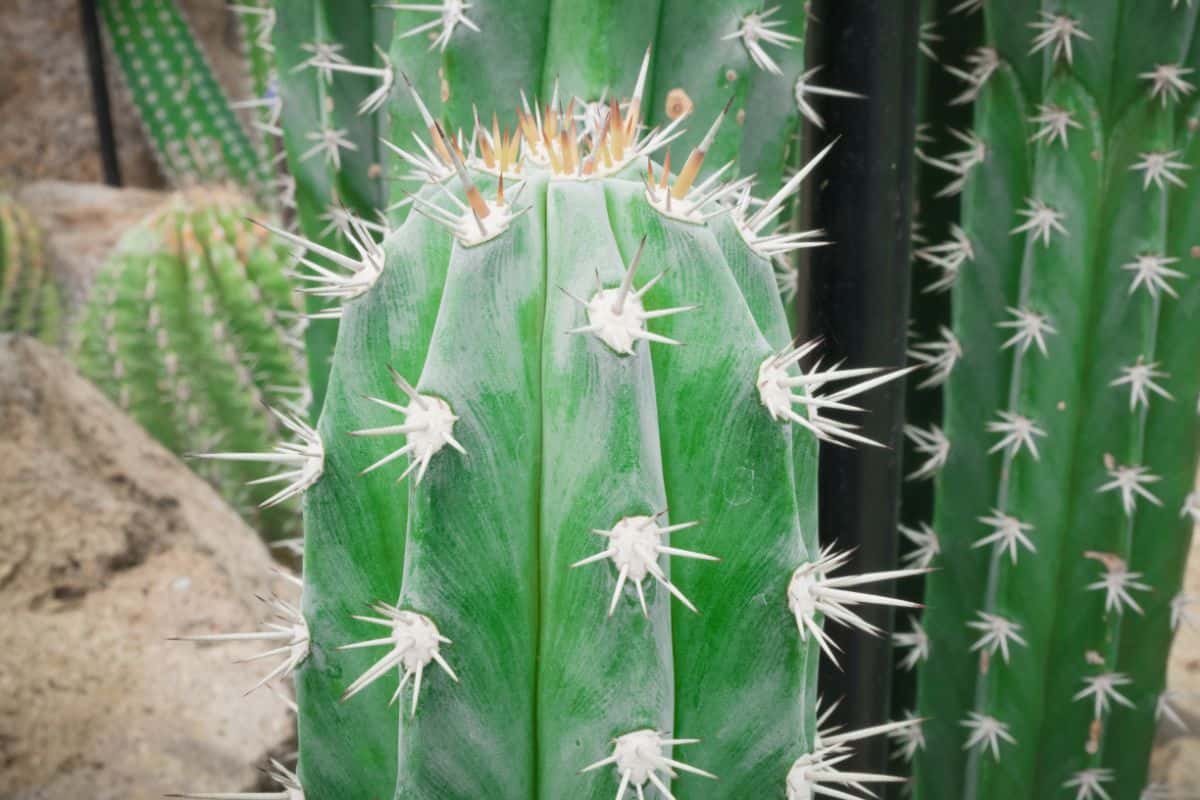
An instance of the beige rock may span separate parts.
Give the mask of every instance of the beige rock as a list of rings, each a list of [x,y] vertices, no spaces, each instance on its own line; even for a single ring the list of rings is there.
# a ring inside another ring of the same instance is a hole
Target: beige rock
[[[172,634],[254,629],[262,610],[252,595],[269,591],[270,559],[256,535],[198,478],[121,413],[53,351],[27,339],[0,336],[0,588],[0,797],[16,800],[58,800],[65,798],[149,800],[170,791],[237,791],[256,785],[255,763],[290,736],[291,722],[281,700],[264,691],[242,696],[255,681],[256,669],[231,662],[256,650],[254,646],[206,647],[166,640]]]

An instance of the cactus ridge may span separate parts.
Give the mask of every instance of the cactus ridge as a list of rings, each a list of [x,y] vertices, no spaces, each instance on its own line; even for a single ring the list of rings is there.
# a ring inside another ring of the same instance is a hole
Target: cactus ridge
[[[936,290],[950,289],[953,310],[954,362],[939,378],[945,387],[944,470],[918,468],[937,483],[938,552],[926,591],[927,612],[910,640],[923,662],[917,711],[928,718],[925,751],[916,755],[916,797],[1133,797],[1143,792],[1174,618],[1171,611],[1193,522],[1186,508],[1198,455],[1196,343],[1183,327],[1197,319],[1200,288],[1194,277],[1197,227],[1186,211],[1193,203],[1197,105],[1189,78],[1195,58],[1196,9],[1168,2],[1103,6],[1065,0],[1048,9],[1026,0],[1000,8],[988,2],[963,3],[962,14],[983,10],[986,43],[952,71],[966,84],[958,100],[975,103],[973,131],[960,137],[966,149],[929,162],[950,174],[949,191],[962,193],[962,227],[924,258],[944,271]],[[917,359],[937,368],[940,349],[933,343],[915,348]]]
[[[6,195],[0,195],[0,331],[13,332],[34,336],[49,344],[57,344],[62,337],[63,329],[61,293],[46,258],[41,233],[27,210]]]
[[[271,475],[265,480],[247,453],[263,449],[284,430],[301,436],[302,446],[252,458],[289,466],[310,478],[306,465],[319,441],[312,435],[304,446],[305,425],[283,411],[303,401],[298,363],[297,312],[285,272],[287,255],[269,239],[269,233],[247,222],[243,215],[256,213],[246,201],[226,191],[197,190],[177,196],[124,236],[100,275],[75,331],[73,346],[80,369],[169,449],[182,455],[227,449],[232,460],[197,462],[197,467],[270,537],[282,535],[295,526],[295,509],[271,509],[296,492],[276,491]]]
[[[362,228],[354,256],[277,229],[286,242],[304,248],[299,272],[329,298],[340,325],[325,403],[316,431],[323,458],[305,492],[303,636],[288,622],[257,637],[279,642],[280,669],[294,670],[300,719],[299,783],[308,797],[631,797],[865,796],[865,784],[893,779],[842,770],[852,742],[871,735],[905,735],[916,719],[849,733],[819,726],[815,681],[820,649],[835,654],[822,626],[827,621],[875,632],[856,612],[864,603],[914,607],[859,587],[922,573],[919,567],[859,576],[839,575],[848,556],[816,547],[816,445],[867,442],[844,417],[857,411],[853,398],[909,371],[824,365],[817,345],[792,342],[770,257],[810,245],[816,237],[779,230],[781,212],[812,164],[763,201],[750,201],[750,180],[702,176],[726,118],[719,110],[677,171],[649,160],[681,132],[677,122],[642,131],[647,68],[639,68],[631,102],[612,102],[599,129],[574,116],[571,101],[522,108],[511,137],[480,123],[471,139],[452,138],[431,114],[423,122],[427,139],[396,156],[429,179],[408,195],[412,213],[378,243]],[[428,98],[405,84],[419,117]]]

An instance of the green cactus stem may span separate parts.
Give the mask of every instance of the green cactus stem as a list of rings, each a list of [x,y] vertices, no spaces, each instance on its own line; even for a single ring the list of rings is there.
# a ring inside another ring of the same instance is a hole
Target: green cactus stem
[[[236,116],[201,47],[174,0],[102,0],[100,9],[114,54],[124,77],[124,81],[164,175],[177,188],[224,181],[233,181],[263,201],[267,201],[272,178],[268,164],[262,158]]]
[[[49,344],[58,344],[63,334],[63,312],[60,291],[46,259],[41,233],[27,210],[7,195],[0,194],[0,331],[20,333],[33,336]]]
[[[74,346],[79,369],[170,450],[182,454],[212,451],[259,451],[297,422],[286,411],[303,401],[296,340],[297,311],[285,272],[289,257],[263,230],[245,220],[258,212],[240,196],[224,190],[197,190],[177,195],[123,237],[98,278],[76,329]],[[291,494],[270,484],[242,485],[262,472],[253,463],[204,462],[197,467],[270,539],[295,530],[295,507],[280,506]],[[279,452],[271,459],[291,463],[298,456]]]
[[[295,671],[301,751],[293,790],[311,798],[455,798],[812,797],[814,792],[853,797],[867,784],[897,779],[839,770],[854,740],[909,728],[909,721],[849,733],[824,729],[817,708],[816,666],[821,651],[835,658],[824,624],[872,629],[854,611],[863,604],[912,605],[869,593],[869,585],[920,570],[838,576],[847,555],[817,548],[815,524],[817,443],[864,444],[852,421],[855,398],[907,371],[821,365],[818,344],[791,341],[769,258],[804,245],[808,237],[776,229],[778,215],[812,165],[760,205],[749,205],[748,181],[700,177],[706,152],[729,119],[719,114],[676,175],[649,160],[664,143],[661,132],[637,130],[643,110],[632,101],[617,104],[605,133],[560,111],[521,117],[533,146],[460,154],[437,123],[425,150],[448,152],[454,173],[412,193],[412,214],[378,244],[360,237],[355,259],[277,228],[278,235],[307,251],[304,279],[324,285],[339,304],[340,326],[326,401],[315,433],[322,445],[291,485],[306,494],[302,612],[257,635],[278,648],[282,672]]]
[[[1189,76],[1195,65],[1197,9],[1180,3],[1100,4],[1063,0],[1050,9],[1025,0],[999,8],[983,2],[962,5],[984,13],[986,44],[969,57],[962,99],[975,101],[975,121],[963,151],[940,160],[964,193],[961,232],[946,252],[970,252],[952,272],[953,335],[962,348],[947,364],[945,429],[912,431],[933,457],[916,472],[937,478],[938,571],[928,578],[924,630],[929,637],[918,699],[928,746],[916,761],[916,796],[920,798],[1067,797],[1136,797],[1144,790],[1156,714],[1160,715],[1174,604],[1196,511],[1192,492],[1200,435],[1196,412],[1200,345],[1193,332],[1200,312],[1195,184],[1197,107]]]

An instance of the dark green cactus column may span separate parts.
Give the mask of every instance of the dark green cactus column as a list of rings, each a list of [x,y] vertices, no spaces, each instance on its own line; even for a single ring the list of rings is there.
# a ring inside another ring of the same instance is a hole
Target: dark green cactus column
[[[1200,344],[1179,325],[1196,325],[1200,286],[1195,277],[1198,230],[1193,209],[1196,111],[1191,75],[1197,10],[1184,5],[1060,3],[1051,11],[1029,1],[998,12],[985,5],[986,43],[961,74],[977,106],[968,156],[957,158],[964,181],[962,226],[974,258],[961,266],[953,291],[954,331],[963,352],[946,383],[945,439],[926,473],[940,466],[936,519],[943,569],[929,577],[925,621],[930,649],[918,692],[928,746],[917,767],[918,797],[1135,797],[1143,790],[1171,634],[1171,612],[1195,515],[1191,493],[1196,467]]]

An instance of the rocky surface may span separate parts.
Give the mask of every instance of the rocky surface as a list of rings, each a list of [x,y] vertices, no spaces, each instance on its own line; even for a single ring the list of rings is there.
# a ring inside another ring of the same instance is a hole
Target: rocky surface
[[[0,101],[0,184],[46,179],[100,181],[101,169],[85,53],[82,43],[77,0],[2,0],[0,16]],[[235,21],[226,8],[225,0],[178,0],[222,84],[233,95],[241,97],[246,85]],[[119,159],[125,186],[163,187],[163,181],[122,82],[118,66],[106,51],[106,66]]]
[[[1172,649],[1168,670],[1168,688],[1172,693],[1171,704],[1187,727],[1184,731],[1167,719],[1162,721],[1153,761],[1153,778],[1171,787],[1173,800],[1200,800],[1200,605],[1193,603],[1185,621],[1181,626]],[[1183,590],[1186,595],[1200,602],[1200,533],[1194,535]]]
[[[255,652],[255,645],[208,647],[166,641],[172,634],[254,629],[262,609],[253,594],[269,592],[270,559],[258,538],[210,489],[74,372],[59,354],[27,339],[0,336],[0,588],[0,793],[7,800],[58,800],[69,797],[97,800],[150,800],[170,791],[238,791],[254,786],[265,755],[288,739],[292,724],[281,700],[264,691],[242,696],[255,680],[255,667],[232,664],[233,658]]]

